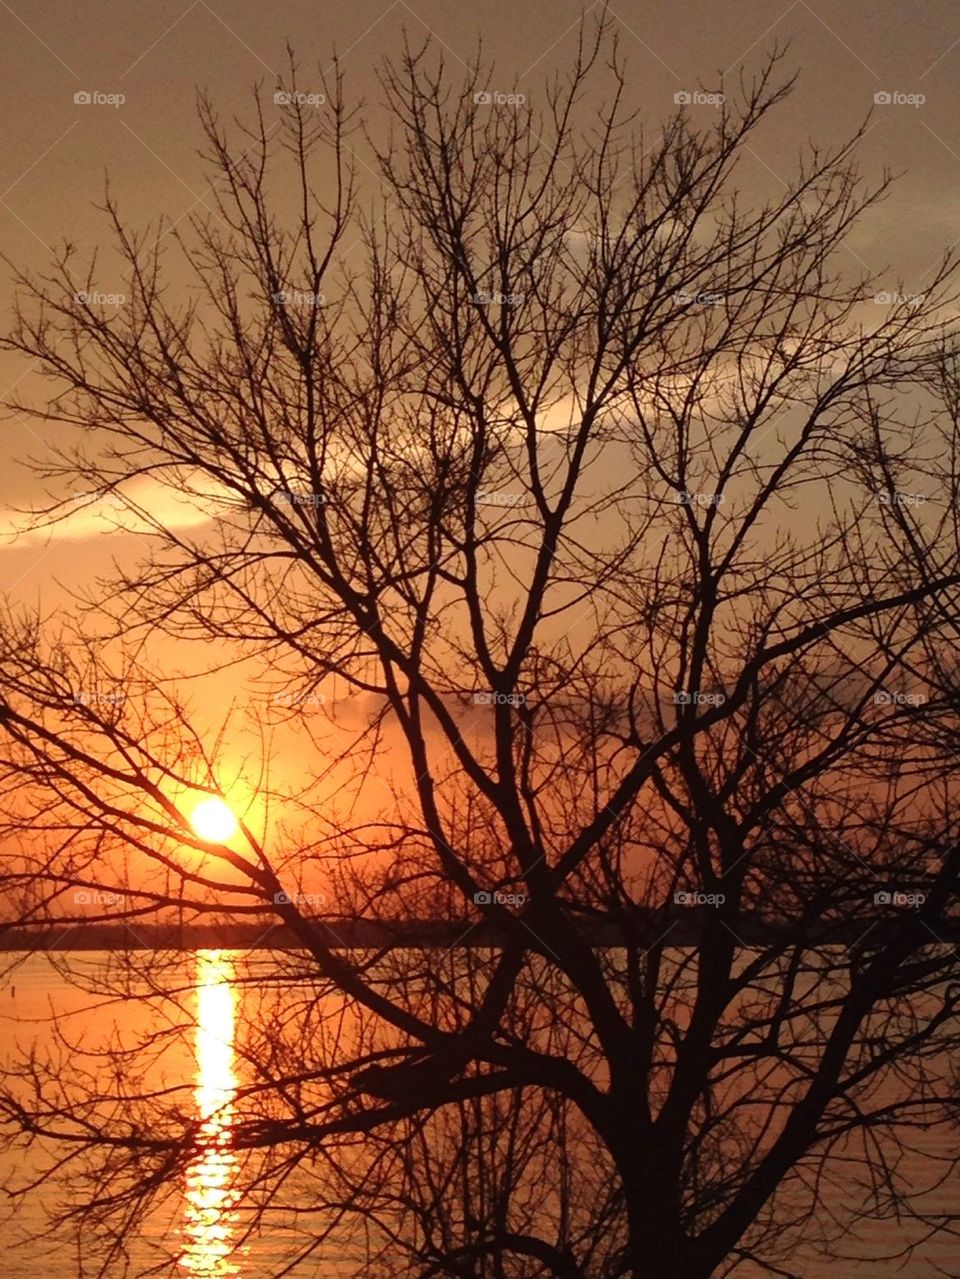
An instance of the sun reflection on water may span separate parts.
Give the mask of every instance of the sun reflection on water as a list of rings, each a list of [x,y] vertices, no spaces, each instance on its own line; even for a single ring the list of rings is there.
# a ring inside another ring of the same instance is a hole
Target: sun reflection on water
[[[231,1146],[237,1078],[234,1072],[234,1042],[236,1003],[233,960],[221,950],[202,950],[196,955],[197,1018],[195,1043],[197,1068],[196,1105],[200,1121],[199,1150],[186,1173],[184,1221],[185,1244],[181,1255],[181,1269],[197,1279],[228,1279],[241,1273],[230,1255],[233,1249],[235,1214],[234,1174],[236,1158]]]

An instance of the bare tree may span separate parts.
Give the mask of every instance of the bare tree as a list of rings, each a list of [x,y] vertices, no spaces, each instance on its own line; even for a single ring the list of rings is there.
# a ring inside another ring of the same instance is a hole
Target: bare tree
[[[454,81],[430,48],[410,49],[382,75],[391,136],[361,135],[335,77],[319,110],[292,77],[275,121],[260,98],[255,126],[234,143],[202,102],[216,213],[138,235],[106,204],[127,274],[128,304],[109,315],[90,300],[97,278],[66,248],[44,279],[18,277],[25,297],[7,345],[37,362],[56,384],[43,418],[61,431],[43,523],[71,517],[78,493],[115,503],[118,523],[141,529],[144,552],[62,623],[11,613],[2,632],[1,714],[9,923],[274,918],[292,931],[298,950],[264,954],[244,977],[237,1088],[222,1101],[238,1245],[261,1227],[288,1248],[273,1271],[353,1242],[359,1273],[465,1277],[712,1276],[747,1265],[791,1275],[796,1244],[856,1255],[856,1219],[896,1220],[904,1256],[954,1220],[930,1186],[938,1154],[927,1138],[955,1112],[957,835],[955,812],[958,440],[949,259],[920,299],[856,272],[846,234],[886,187],[865,188],[852,162],[858,139],[801,157],[793,184],[766,200],[738,193],[737,169],[752,136],[784,99],[779,56],[726,92],[708,124],[682,106],[653,141],[641,131],[619,54],[602,23],[538,103],[493,93],[483,64]],[[211,1142],[189,1094],[162,1070],[193,1025],[182,955],[128,952],[95,973],[60,959],[71,980],[143,1023],[13,1062],[1,1100],[9,1142],[50,1160],[31,1181],[68,1187],[67,1217],[103,1230],[81,1265],[105,1275]],[[185,796],[224,789],[215,719],[177,689],[168,637],[196,646],[210,681],[229,669],[281,694],[279,712],[258,702],[259,797],[282,815],[269,840],[245,823],[241,840],[213,846],[190,831]],[[267,731],[274,715],[295,719],[316,774],[306,794],[290,794]],[[410,946],[410,924],[434,918],[487,929],[484,946]],[[211,518],[191,528],[166,526],[152,493],[188,494]],[[336,932],[358,916],[394,930],[366,950],[339,947]]]

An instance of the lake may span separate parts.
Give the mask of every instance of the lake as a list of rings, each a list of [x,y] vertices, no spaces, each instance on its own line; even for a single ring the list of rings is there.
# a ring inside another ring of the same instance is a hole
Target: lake
[[[234,1096],[249,1071],[237,1052],[236,1031],[245,1000],[262,996],[256,977],[273,966],[267,953],[203,950],[178,956],[184,993],[182,1006],[192,1021],[187,1033],[171,1037],[172,1050],[163,1055],[163,1087],[189,1091],[205,1144],[163,1206],[129,1233],[129,1265],[119,1258],[107,1272],[118,1277],[180,1251],[180,1279],[271,1279],[282,1271],[295,1279],[345,1279],[364,1274],[364,1238],[336,1225],[311,1257],[283,1270],[291,1240],[322,1235],[315,1217],[302,1224],[293,1212],[280,1213],[267,1229],[243,1240],[247,1206],[233,1192],[238,1163],[230,1143]],[[114,1015],[107,1005],[91,1012],[89,996],[81,996],[66,979],[55,956],[39,954],[21,957],[6,989],[0,995],[4,1043],[36,1043],[41,1051],[59,1051],[95,1019],[105,1027]],[[893,1224],[873,1223],[859,1234],[874,1259],[868,1264],[819,1263],[815,1257],[796,1254],[792,1262],[803,1279],[891,1279],[895,1274],[913,1279],[935,1279],[960,1275],[960,1247],[946,1235],[931,1239],[908,1265],[890,1259],[902,1242]],[[2,1279],[73,1279],[96,1273],[70,1238],[32,1240],[50,1206],[49,1189],[31,1194],[25,1205],[2,1224],[5,1250]],[[936,1195],[937,1206],[960,1211],[960,1187],[948,1182]],[[109,956],[92,953],[69,961],[94,974],[110,962]],[[945,1131],[927,1138],[931,1151],[947,1156],[955,1143],[955,1135]],[[735,1273],[741,1279],[754,1279],[761,1272],[744,1264]],[[22,1176],[24,1168],[8,1164],[3,1175]],[[834,1204],[843,1202],[843,1185],[833,1191]],[[295,1182],[288,1199],[296,1200]]]

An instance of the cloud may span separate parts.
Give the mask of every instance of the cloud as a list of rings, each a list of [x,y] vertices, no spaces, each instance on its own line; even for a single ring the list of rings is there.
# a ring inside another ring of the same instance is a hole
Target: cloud
[[[123,493],[88,493],[71,500],[61,506],[55,515],[0,509],[0,549],[15,549],[58,542],[79,542],[106,534],[123,535],[140,535],[153,531],[157,525],[172,529],[186,529],[199,527],[216,519],[224,510],[224,503],[230,496],[226,491],[202,494],[185,488],[174,489],[168,484],[145,476],[125,487]]]

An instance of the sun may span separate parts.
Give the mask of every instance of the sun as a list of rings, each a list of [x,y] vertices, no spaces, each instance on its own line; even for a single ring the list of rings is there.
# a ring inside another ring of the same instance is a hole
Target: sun
[[[212,843],[224,843],[234,835],[238,828],[238,822],[233,812],[223,799],[218,796],[208,796],[198,802],[192,811],[190,818],[191,826],[200,839]]]

